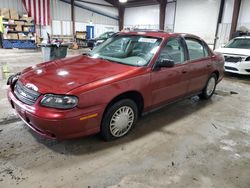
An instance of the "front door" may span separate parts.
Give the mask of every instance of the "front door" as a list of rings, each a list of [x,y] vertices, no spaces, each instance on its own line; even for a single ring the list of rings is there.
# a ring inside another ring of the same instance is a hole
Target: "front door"
[[[163,104],[163,103],[172,101],[186,94],[188,89],[189,81],[188,74],[189,76],[189,70],[187,64],[185,64],[186,58],[184,47],[181,41],[181,39],[177,38],[170,38],[167,42],[163,49],[161,50],[160,54],[156,63],[157,68],[157,63],[161,62],[164,59],[174,60],[175,65],[174,67],[164,68],[165,67],[155,69],[151,74],[152,99],[152,105],[155,106]]]

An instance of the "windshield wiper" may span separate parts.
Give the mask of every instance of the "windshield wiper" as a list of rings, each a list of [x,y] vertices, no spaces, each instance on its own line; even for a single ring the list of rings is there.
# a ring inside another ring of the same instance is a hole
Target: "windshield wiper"
[[[84,55],[90,57],[92,56],[87,52],[85,52],[81,55]]]
[[[105,60],[111,62],[115,62],[117,61],[113,61],[106,58],[100,57],[96,57],[99,59]]]

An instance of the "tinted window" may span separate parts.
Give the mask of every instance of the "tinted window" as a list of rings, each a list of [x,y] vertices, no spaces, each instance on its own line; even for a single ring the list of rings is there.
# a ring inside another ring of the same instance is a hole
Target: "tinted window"
[[[161,51],[158,61],[161,61],[163,59],[167,59],[172,60],[176,63],[174,64],[182,63],[184,60],[184,51],[183,47],[178,39],[174,38],[173,39],[169,39],[169,40],[165,46]]]
[[[202,41],[200,41],[193,39],[186,39],[186,42],[190,58],[190,60],[193,60],[202,58],[207,57],[209,53],[208,53],[207,49],[205,49],[201,42]]]

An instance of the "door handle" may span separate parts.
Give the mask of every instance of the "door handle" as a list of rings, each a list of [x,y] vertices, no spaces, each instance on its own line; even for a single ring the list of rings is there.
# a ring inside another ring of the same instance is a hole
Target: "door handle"
[[[207,67],[211,67],[213,65],[209,64],[208,63]]]

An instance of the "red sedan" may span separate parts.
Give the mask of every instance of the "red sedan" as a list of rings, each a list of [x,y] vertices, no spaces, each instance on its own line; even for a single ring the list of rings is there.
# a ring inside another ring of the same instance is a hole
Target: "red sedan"
[[[207,99],[213,95],[216,85],[223,77],[224,58],[219,54],[215,54],[202,39],[193,35],[158,32],[141,32],[126,32],[118,34],[109,39],[89,53],[77,56],[44,63],[26,69],[21,73],[11,76],[8,81],[9,88],[8,93],[8,98],[12,106],[17,112],[22,120],[33,130],[39,134],[54,139],[68,139],[92,134],[100,132],[105,140],[110,140],[124,136],[131,130],[140,115],[155,108],[188,96],[198,95],[202,98]]]

